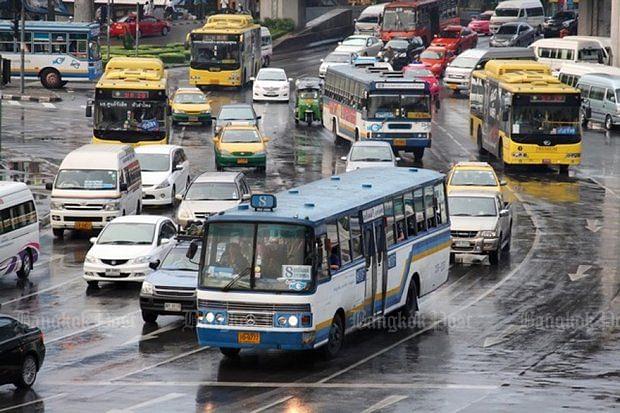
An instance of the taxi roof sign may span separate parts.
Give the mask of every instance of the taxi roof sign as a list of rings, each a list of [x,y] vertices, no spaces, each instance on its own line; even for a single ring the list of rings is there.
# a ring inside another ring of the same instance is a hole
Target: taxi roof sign
[[[256,210],[274,210],[277,206],[277,199],[274,195],[268,194],[253,194],[250,199],[250,206]]]

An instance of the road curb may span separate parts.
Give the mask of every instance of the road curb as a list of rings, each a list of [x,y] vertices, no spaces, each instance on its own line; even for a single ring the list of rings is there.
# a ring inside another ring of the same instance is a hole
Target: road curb
[[[58,102],[62,100],[59,96],[55,95],[41,96],[21,95],[19,94],[2,94],[1,99],[4,100],[22,101],[39,102]]]

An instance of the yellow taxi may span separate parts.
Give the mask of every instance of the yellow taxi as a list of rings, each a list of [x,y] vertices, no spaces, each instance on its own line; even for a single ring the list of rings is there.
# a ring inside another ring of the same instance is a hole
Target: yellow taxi
[[[183,122],[198,122],[204,124],[209,124],[212,120],[211,100],[208,100],[204,93],[199,88],[179,88],[174,94],[170,101],[170,105],[172,114],[172,123]]]
[[[505,185],[505,182],[499,180],[492,166],[485,162],[460,162],[453,166],[448,175],[447,184],[447,188],[448,192],[457,190],[492,191],[501,192],[501,187]]]
[[[259,129],[253,125],[234,125],[230,124],[223,127],[219,133],[213,139],[214,143],[215,163],[218,171],[226,167],[254,167],[263,172],[266,168],[266,151],[269,138],[263,135]]]

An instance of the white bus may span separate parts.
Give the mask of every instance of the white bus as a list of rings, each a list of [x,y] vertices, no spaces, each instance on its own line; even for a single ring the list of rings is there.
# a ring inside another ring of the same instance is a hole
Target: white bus
[[[32,193],[23,182],[0,181],[0,276],[15,272],[19,278],[27,278],[38,258],[40,249],[39,236],[39,223]]]
[[[569,63],[585,62],[594,63],[605,63],[606,52],[599,42],[594,40],[568,40],[561,38],[544,38],[536,41],[529,46],[534,50],[537,61],[544,63],[551,67],[552,72],[558,72],[562,65]]]
[[[573,87],[576,87],[581,76],[588,74],[606,74],[620,76],[620,68],[596,63],[567,63],[562,65],[558,73],[558,77],[561,82]]]
[[[262,66],[265,67],[269,66],[273,53],[272,41],[272,37],[270,32],[267,27],[261,26],[261,48]]]
[[[248,204],[243,204],[212,217],[206,222],[197,292],[198,310],[197,335],[201,346],[219,347],[225,356],[235,356],[244,348],[297,350],[321,348],[328,357],[334,357],[342,347],[344,335],[399,309],[411,318],[418,308],[418,299],[437,289],[447,281],[451,240],[444,176],[429,169],[393,168],[361,169],[317,181],[273,195],[254,194]],[[193,259],[198,247],[195,241],[188,251],[188,257]]]

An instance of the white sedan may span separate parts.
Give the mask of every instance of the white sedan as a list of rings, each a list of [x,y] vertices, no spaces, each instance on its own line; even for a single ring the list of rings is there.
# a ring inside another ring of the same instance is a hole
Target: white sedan
[[[173,246],[172,240],[176,236],[177,230],[175,224],[168,218],[159,216],[143,215],[119,217],[108,223],[97,238],[91,238],[92,246],[86,255],[84,263],[84,278],[87,282],[89,287],[96,287],[99,281],[124,282],[142,282],[148,273],[154,269]]]
[[[352,35],[344,40],[336,47],[335,52],[344,53],[344,52],[355,53],[361,56],[376,56],[383,47],[383,42],[375,36],[367,35]]]
[[[253,82],[253,101],[281,101],[288,102],[290,95],[290,83],[292,79],[287,77],[285,71],[279,68],[261,68],[256,77],[251,79]]]
[[[144,145],[136,148],[135,151],[141,167],[142,187],[142,205],[169,205],[175,203],[175,194],[182,193],[186,190],[190,183],[189,168],[190,165],[183,148],[175,145]]]
[[[358,141],[352,145],[347,156],[343,156],[341,159],[346,162],[346,172],[364,168],[395,167],[400,158],[395,156],[389,143],[380,141]]]

